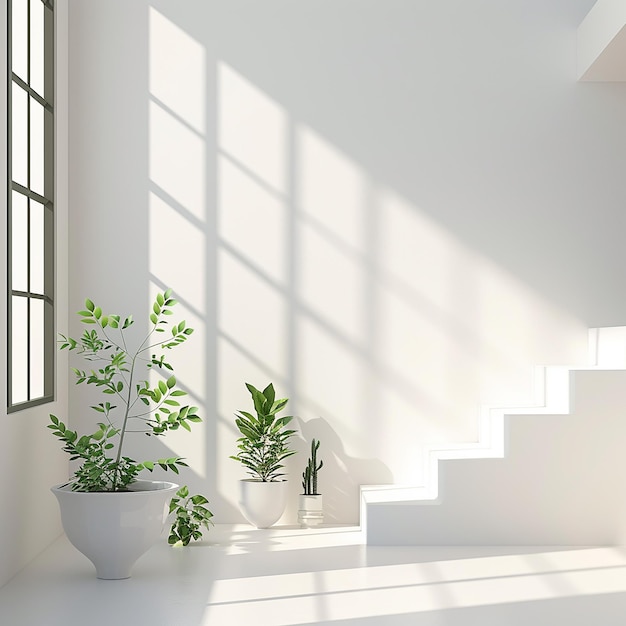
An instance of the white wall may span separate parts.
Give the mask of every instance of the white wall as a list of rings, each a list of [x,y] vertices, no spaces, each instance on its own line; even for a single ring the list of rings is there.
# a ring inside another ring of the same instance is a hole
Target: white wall
[[[540,0],[300,1],[111,0],[105,3],[70,0],[70,311],[78,310],[87,295],[112,312],[141,314],[155,288],[174,287],[187,321],[198,329],[189,345],[171,359],[206,419],[194,436],[166,439],[169,448],[191,460],[186,482],[208,495],[218,522],[241,520],[236,504],[236,480],[244,475],[228,456],[235,451],[232,411],[250,406],[244,381],[261,386],[271,380],[289,398],[306,438],[319,437],[326,466],[320,477],[329,521],[356,521],[359,483],[421,482],[423,444],[476,439],[480,403],[524,404],[532,400],[531,367],[536,364],[580,364],[585,360],[587,326],[622,324],[626,313],[624,231],[626,132],[626,86],[576,83],[576,29],[594,0]],[[285,521],[292,521],[304,453],[290,463],[293,499]],[[81,424],[85,397],[76,390],[71,393],[71,416]]]
[[[67,389],[67,358],[58,354],[56,377],[56,395],[53,403],[7,415],[6,378],[6,344],[4,340],[0,343],[0,373],[3,383],[0,387],[0,502],[0,587],[62,532],[57,503],[49,488],[67,479],[68,469],[67,455],[63,453],[47,428],[48,414],[67,415],[68,404]],[[67,327],[68,271],[67,208],[68,204],[67,153],[67,2],[59,0],[55,3],[56,10],[58,43],[57,52],[58,60],[56,106],[57,138],[56,234],[57,256],[56,292],[56,323],[58,328]],[[6,254],[0,256],[0,325],[3,334],[6,327]],[[6,198],[6,150],[0,152],[0,197]],[[6,45],[0,48],[0,83],[6,85]],[[0,32],[6,33],[6,1],[0,4]],[[0,119],[6,119],[6,98],[0,98]],[[6,124],[0,126],[0,145],[6,146]],[[0,238],[6,242],[6,219],[0,220]]]

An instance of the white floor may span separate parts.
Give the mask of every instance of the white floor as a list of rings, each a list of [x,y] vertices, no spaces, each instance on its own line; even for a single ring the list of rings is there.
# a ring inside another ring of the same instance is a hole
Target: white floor
[[[187,548],[170,548],[164,541],[136,562],[132,578],[124,581],[96,580],[94,567],[62,537],[0,591],[0,625],[5,626],[240,626],[270,626],[307,624],[411,626],[559,626],[609,626],[626,624],[626,548],[438,547],[365,547],[358,529],[351,527],[308,530],[286,527],[260,531],[247,526],[217,526],[204,541]]]

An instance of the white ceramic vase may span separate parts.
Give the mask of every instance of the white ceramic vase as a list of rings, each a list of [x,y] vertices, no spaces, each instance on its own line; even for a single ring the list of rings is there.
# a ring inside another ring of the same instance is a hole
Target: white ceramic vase
[[[239,480],[240,488],[240,495],[239,504],[241,512],[250,523],[258,528],[268,528],[277,522],[283,514],[287,501],[287,481],[264,482],[252,479]]]
[[[169,512],[169,500],[178,489],[178,485],[169,482],[140,480],[130,485],[128,492],[73,492],[70,486],[56,486],[51,489],[59,503],[64,530],[71,543],[95,565],[98,579],[122,579],[130,577],[132,567],[138,559],[159,540]]]
[[[313,495],[299,494],[298,521],[301,527],[305,528],[317,526],[323,522],[323,496],[320,494]]]

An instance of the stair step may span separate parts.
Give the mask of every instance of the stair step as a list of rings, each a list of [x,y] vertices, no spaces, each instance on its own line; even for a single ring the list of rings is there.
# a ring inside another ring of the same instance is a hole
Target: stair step
[[[362,502],[363,521],[368,544],[375,545],[614,545],[626,541],[626,497],[622,497],[626,475],[626,455],[622,452],[626,438],[626,370],[602,367],[588,369],[546,368],[545,406],[520,409],[488,409],[492,423],[491,434],[501,445],[452,446],[430,452],[436,486],[371,486],[364,488]]]

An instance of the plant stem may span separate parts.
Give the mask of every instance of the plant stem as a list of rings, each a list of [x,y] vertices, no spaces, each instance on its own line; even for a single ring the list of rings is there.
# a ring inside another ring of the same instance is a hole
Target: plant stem
[[[132,360],[129,379],[128,390],[128,396],[125,402],[126,406],[124,418],[120,434],[120,439],[116,459],[116,466],[119,466],[128,420],[131,404],[132,384],[134,372],[136,355],[135,355]],[[116,471],[113,483],[113,491],[116,491],[118,474]]]

